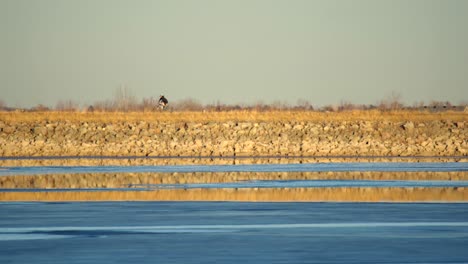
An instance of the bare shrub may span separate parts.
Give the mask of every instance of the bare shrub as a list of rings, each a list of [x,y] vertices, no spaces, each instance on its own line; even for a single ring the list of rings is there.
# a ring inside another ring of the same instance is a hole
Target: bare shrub
[[[218,100],[217,102],[213,104],[209,104],[205,106],[204,105],[204,110],[217,112],[228,111],[234,110],[232,105],[225,104],[221,102]]]
[[[266,112],[273,111],[312,111],[315,109],[307,99],[299,99],[296,104],[289,104],[284,101],[276,101],[269,103],[265,103],[261,101],[249,104],[226,104],[219,101],[213,104],[203,104],[197,100],[192,98],[189,98],[177,101],[171,101],[169,108],[170,111],[209,111],[213,112],[244,111]],[[355,104],[349,101],[343,100],[338,104],[334,104],[326,105],[317,109],[317,111],[338,112],[344,111],[367,110],[379,110],[383,111],[398,110],[415,110],[417,109],[427,111],[460,111],[467,105],[466,101],[456,106],[447,101],[433,101],[428,105],[424,105],[424,102],[417,102],[410,106],[404,107],[401,101],[401,94],[393,92],[375,105]],[[123,86],[116,89],[113,99],[98,101],[88,107],[87,111],[108,112],[123,111],[121,112],[138,111],[147,112],[156,110],[158,105],[159,97],[154,97],[144,98],[139,102],[128,87]],[[71,100],[60,100],[56,105],[54,109],[58,111],[79,111],[79,104]],[[32,111],[46,111],[50,108],[40,104],[35,107],[31,108]],[[0,110],[9,111],[15,108],[8,108],[0,99]]]
[[[338,109],[338,107],[333,105],[325,105],[327,106],[323,106],[321,109],[322,111],[329,112],[336,112]]]
[[[130,111],[134,111],[138,109],[138,106],[136,98],[128,87],[124,86],[118,88],[115,93],[114,100],[114,110],[119,111],[127,112]]]
[[[153,111],[157,108],[159,99],[152,97],[148,98],[143,98],[141,103],[138,108],[143,111]]]
[[[0,110],[5,110],[6,108],[6,106],[4,102],[2,102],[4,101],[0,99]]]
[[[251,107],[241,107],[244,108],[244,109],[247,108],[250,110],[261,111],[268,111],[272,110],[272,106],[264,103],[263,101],[258,101]]]
[[[103,100],[105,101],[100,101],[96,102],[92,105],[93,111],[105,112],[106,111],[115,111],[114,104],[111,100]]]
[[[384,99],[379,102],[378,108],[381,110],[398,110],[403,108],[403,104],[401,102],[402,97],[400,93],[394,91]]]
[[[439,101],[433,100],[429,105],[430,107],[435,108],[445,108],[450,107],[452,106],[450,102],[446,101],[445,102],[443,101]]]
[[[291,109],[291,108],[287,102],[283,101],[274,101],[271,106],[271,109],[274,110],[286,110]]]
[[[33,111],[42,112],[49,111],[50,109],[50,108],[42,104],[38,104],[38,105],[31,108],[30,110]]]
[[[70,112],[79,110],[79,104],[75,102],[72,100],[64,100],[66,101],[60,100],[61,101],[57,102],[55,109],[57,111],[65,111]]]
[[[314,110],[314,109],[312,105],[308,100],[302,99],[298,99],[298,100],[295,107],[293,107],[294,109],[299,110]]]
[[[192,98],[188,98],[178,101],[177,101],[171,104],[171,109],[175,110],[176,111],[200,111],[204,109],[204,106],[198,101]]]
[[[424,108],[425,104],[424,101],[416,101],[418,102],[414,102],[412,106],[414,108],[415,108],[419,109]]]
[[[349,111],[358,109],[359,107],[352,103],[348,101],[343,101],[343,99],[340,103],[340,105],[338,107],[338,111]]]

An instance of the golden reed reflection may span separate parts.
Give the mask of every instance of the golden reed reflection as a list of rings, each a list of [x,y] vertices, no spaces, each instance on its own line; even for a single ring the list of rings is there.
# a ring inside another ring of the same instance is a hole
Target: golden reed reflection
[[[259,202],[464,202],[468,201],[468,188],[459,187],[423,188],[408,188],[386,187],[379,188],[371,187],[341,187],[337,188],[247,188],[233,189],[229,188],[213,189],[167,189],[143,191],[87,191],[17,192],[0,192],[0,201],[105,201],[236,201]]]
[[[19,176],[4,176],[0,177],[0,188],[9,189],[13,189],[20,188],[24,189],[35,188],[45,189],[64,188],[124,188],[134,185],[157,184],[179,184],[202,183],[220,183],[244,181],[269,180],[425,180],[468,181],[468,172],[278,172],[274,173],[256,172],[213,172],[211,173],[100,173],[78,174],[61,174],[41,175]]]
[[[146,165],[153,166],[178,165],[230,165],[253,164],[288,164],[311,163],[327,163],[360,162],[468,162],[468,157],[426,157],[422,156],[418,157],[361,157],[357,156],[353,157],[349,156],[325,157],[286,157],[282,156],[274,157],[267,157],[263,156],[253,157],[181,157],[170,157],[166,158],[150,157],[136,157],[104,158],[97,156],[95,158],[85,157],[59,158],[42,158],[38,157],[24,158],[8,158],[0,159],[0,167],[29,166],[142,166]]]

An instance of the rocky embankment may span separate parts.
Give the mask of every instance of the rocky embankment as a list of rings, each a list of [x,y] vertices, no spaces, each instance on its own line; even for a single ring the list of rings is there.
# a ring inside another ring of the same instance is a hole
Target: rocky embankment
[[[0,156],[82,156],[91,155],[122,156],[251,156],[279,155],[300,156],[335,156],[339,155],[362,156],[376,155],[381,156],[466,156],[468,152],[468,130],[465,121],[432,120],[428,121],[322,121],[318,122],[306,121],[239,122],[233,121],[211,122],[196,122],[166,121],[162,122],[132,121],[107,122],[97,121],[42,121],[32,122],[0,120]]]

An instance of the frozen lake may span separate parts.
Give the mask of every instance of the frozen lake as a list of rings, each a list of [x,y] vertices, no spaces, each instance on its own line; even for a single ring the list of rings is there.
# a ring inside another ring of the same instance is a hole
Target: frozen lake
[[[293,203],[185,202],[90,202],[68,203],[21,203],[0,203],[0,263],[237,263],[241,262],[258,263],[468,263],[468,204],[464,203]]]
[[[468,263],[468,203],[342,203],[198,202],[0,202],[0,263],[267,263]],[[161,173],[282,172],[433,172],[468,172],[468,162],[359,162],[324,162],[244,164],[188,164],[171,161],[176,164],[141,164],[130,162],[103,163],[95,165],[71,165],[60,160],[38,160],[38,166],[3,165],[0,169],[0,176],[23,175],[34,176],[48,174],[72,174],[78,177],[86,173],[94,174],[105,173],[128,174],[144,173],[157,174]],[[0,189],[0,195],[10,192],[100,192],[104,190],[128,193],[155,189],[268,188],[378,187],[429,187],[466,188],[468,184],[466,180],[300,180],[259,180],[207,183],[163,184],[129,184],[121,188]],[[11,164],[23,161],[2,160]]]

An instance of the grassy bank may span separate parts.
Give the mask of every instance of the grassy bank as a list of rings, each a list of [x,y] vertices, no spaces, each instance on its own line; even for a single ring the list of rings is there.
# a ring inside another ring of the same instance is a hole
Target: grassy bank
[[[263,112],[249,111],[207,112],[91,112],[0,112],[0,121],[7,122],[34,122],[43,121],[54,122],[59,121],[82,122],[123,122],[127,121],[134,122],[140,121],[151,122],[220,122],[234,121],[261,122],[297,121],[301,122],[340,121],[425,121],[448,120],[456,122],[468,120],[468,113],[448,111],[444,112],[402,111],[356,110],[354,111],[332,112],[304,111],[269,111]]]

